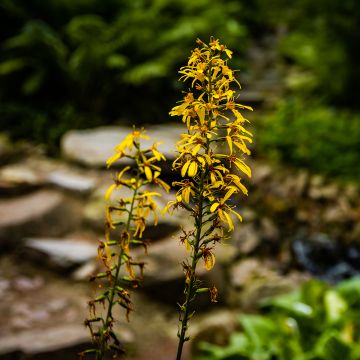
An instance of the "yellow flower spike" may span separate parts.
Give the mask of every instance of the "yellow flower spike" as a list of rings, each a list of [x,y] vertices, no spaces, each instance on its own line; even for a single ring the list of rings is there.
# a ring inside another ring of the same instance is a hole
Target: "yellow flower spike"
[[[156,163],[160,160],[165,160],[164,155],[157,149],[158,143],[153,144],[149,149],[141,150],[140,139],[150,139],[142,130],[133,130],[115,149],[114,154],[106,162],[108,167],[125,156],[134,159],[134,166],[123,168],[120,172],[115,174],[114,183],[108,188],[104,195],[108,202],[114,194],[114,190],[126,186],[132,193],[132,197],[116,199],[116,206],[106,206],[105,241],[99,242],[98,251],[98,258],[103,264],[106,270],[93,276],[92,280],[102,279],[106,284],[99,284],[97,297],[89,302],[91,307],[90,320],[97,316],[95,321],[88,321],[93,338],[94,350],[102,356],[117,347],[117,339],[105,334],[110,334],[114,322],[113,305],[118,303],[126,309],[126,317],[133,307],[129,295],[128,289],[138,287],[142,278],[144,263],[133,258],[131,252],[133,243],[138,243],[146,247],[148,242],[142,240],[146,225],[146,220],[150,214],[153,215],[155,226],[158,221],[156,204],[153,200],[153,196],[162,196],[157,191],[144,191],[144,186],[150,182],[154,185],[160,186],[169,192],[170,186],[160,179],[161,169]],[[133,177],[129,179],[123,178],[125,173],[131,169]],[[123,272],[122,267],[125,267],[128,274],[125,278],[118,275]],[[117,232],[119,236],[116,240],[111,240]],[[103,306],[105,311],[100,310],[97,306]],[[135,271],[135,266],[139,268],[139,273]],[[103,318],[102,313],[107,314],[106,319]],[[123,284],[122,279],[126,280]],[[114,230],[118,230],[115,234]]]
[[[252,108],[237,103],[234,85],[241,86],[235,77],[235,73],[227,64],[233,53],[216,39],[211,37],[209,45],[198,39],[198,47],[192,52],[187,64],[180,69],[180,80],[189,82],[191,88],[180,103],[171,110],[170,114],[179,116],[187,128],[177,145],[178,156],[173,163],[173,169],[180,171],[183,181],[174,183],[178,188],[175,201],[168,203],[167,209],[181,208],[194,218],[193,239],[189,244],[191,248],[191,261],[184,261],[183,266],[186,280],[185,293],[185,302],[180,305],[181,314],[177,360],[181,359],[181,353],[187,334],[189,315],[189,301],[196,292],[200,282],[195,273],[198,260],[203,258],[205,267],[209,270],[214,266],[215,257],[206,244],[219,242],[224,235],[223,229],[234,230],[233,213],[241,221],[241,217],[230,204],[230,200],[237,193],[247,194],[247,189],[236,174],[232,174],[230,170],[239,170],[250,177],[251,170],[242,157],[251,153],[246,144],[251,143],[251,133],[244,128],[247,121],[239,111]],[[214,286],[210,291],[212,301],[216,301],[217,290]]]

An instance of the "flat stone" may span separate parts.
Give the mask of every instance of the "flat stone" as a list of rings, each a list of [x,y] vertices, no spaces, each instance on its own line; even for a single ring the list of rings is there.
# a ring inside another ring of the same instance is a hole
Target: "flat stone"
[[[82,211],[78,204],[71,199],[69,199],[59,192],[48,190],[40,190],[29,194],[9,199],[4,199],[0,201],[0,244],[6,246],[16,246],[16,241],[22,238],[32,236],[59,236],[71,230],[80,223]]]
[[[87,176],[83,176],[78,174],[72,173],[69,171],[62,171],[58,170],[50,173],[47,178],[47,181],[51,184],[70,191],[81,193],[88,193],[94,190],[96,186],[96,180]]]
[[[254,309],[258,303],[267,298],[282,294],[293,290],[302,284],[308,277],[306,274],[302,274],[297,272],[293,272],[287,275],[281,275],[276,270],[276,265],[254,258],[250,258],[239,261],[230,268],[230,274],[231,290],[227,299],[230,305],[238,306],[248,309]]]
[[[42,175],[38,172],[28,167],[23,164],[11,164],[0,169],[0,192],[4,194],[8,194],[17,193],[37,187],[43,185],[45,181]]]
[[[89,335],[87,329],[80,325],[62,325],[44,330],[39,330],[30,329],[26,331],[22,331],[15,335],[4,336],[0,340],[0,359],[4,359],[11,354],[22,354],[21,357],[9,357],[9,359],[51,359],[76,359],[76,352],[85,349],[89,346]]]
[[[51,185],[70,192],[83,194],[92,191],[97,185],[99,178],[92,170],[78,169],[60,161],[37,155],[29,157],[16,163],[5,166],[0,169],[0,192],[6,195],[13,195],[28,192],[37,187]]]
[[[240,253],[245,254],[249,254],[259,246],[261,239],[259,232],[255,228],[254,224],[250,223],[248,224],[242,224],[236,228],[233,234],[233,243]]]
[[[181,232],[150,245],[148,252],[148,256],[144,255],[143,249],[139,249],[133,253],[135,258],[146,263],[144,274],[144,288],[153,296],[161,301],[165,300],[171,302],[178,301],[183,297],[184,276],[181,264],[190,257],[190,253],[186,251],[185,246],[180,243],[180,238]],[[209,272],[205,267],[204,263],[202,259],[198,262],[197,270],[196,271],[199,278],[204,281],[204,286],[211,286],[215,285],[218,288],[220,296],[224,296],[225,290],[225,282],[223,268],[224,265],[228,265],[234,258],[236,254],[236,250],[230,243],[220,243],[215,245],[214,252],[216,259],[215,265]],[[210,297],[205,294],[206,300]]]
[[[191,353],[192,357],[200,356],[199,344],[204,341],[221,346],[225,346],[228,342],[229,336],[238,328],[238,317],[239,315],[238,311],[223,309],[216,309],[211,312],[206,312],[206,314],[201,314],[195,323],[192,323],[189,329],[189,333],[191,338]]]
[[[65,134],[61,141],[61,147],[63,155],[68,159],[88,166],[97,167],[104,167],[108,158],[114,154],[114,149],[133,129],[126,127],[100,127],[87,130],[72,130]],[[141,144],[143,148],[149,147],[155,142],[162,142],[158,149],[164,154],[168,160],[172,160],[176,157],[175,148],[175,143],[180,139],[179,135],[183,132],[183,126],[152,126],[147,128],[147,133],[151,139],[149,140],[142,140]]]
[[[262,163],[258,163],[252,162],[250,166],[251,166],[252,170],[252,174],[251,183],[257,185],[258,185],[270,177],[273,171],[271,167],[269,165]]]
[[[41,261],[43,264],[47,264],[52,267],[66,270],[66,269],[81,265],[95,258],[97,253],[97,244],[93,244],[76,239],[61,239],[41,238],[43,239],[27,238],[24,243],[24,250],[25,254],[37,261]]]

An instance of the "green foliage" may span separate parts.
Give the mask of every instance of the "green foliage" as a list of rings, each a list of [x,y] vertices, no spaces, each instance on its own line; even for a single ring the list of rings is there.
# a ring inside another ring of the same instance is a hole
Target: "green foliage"
[[[230,338],[227,346],[223,347],[203,342],[199,344],[203,354],[196,360],[316,360],[355,360],[359,358],[360,352],[360,346],[358,342],[360,337],[360,306],[359,302],[360,278],[354,278],[340,284],[333,289],[321,282],[313,280],[305,284],[299,291],[274,298],[263,303],[262,308],[265,315],[242,315],[239,320],[242,331],[233,333]]]
[[[238,51],[243,50],[246,31],[238,19],[243,6],[237,1],[219,2],[176,0],[156,0],[151,2],[144,0],[117,0],[107,1],[93,0],[71,1],[67,0],[42,2],[37,1],[18,1],[4,1],[1,5],[0,23],[6,26],[6,31],[0,38],[2,50],[0,57],[0,101],[6,105],[6,116],[0,120],[0,130],[9,130],[16,137],[19,132],[12,119],[24,125],[23,133],[28,131],[39,141],[49,142],[49,130],[62,122],[66,129],[67,121],[62,118],[63,109],[73,108],[73,124],[84,127],[99,123],[99,118],[109,123],[127,117],[129,123],[143,123],[164,120],[179,84],[172,79],[180,60],[189,53],[197,37],[208,38],[210,34],[220,38],[225,38],[230,47]],[[32,113],[32,118],[45,118],[44,122],[21,116],[22,112],[16,111],[18,105]],[[15,112],[10,114],[12,108]]]
[[[301,93],[305,92],[309,95],[325,97],[328,102],[334,104],[359,108],[358,96],[354,90],[358,88],[360,81],[360,71],[357,65],[360,52],[356,44],[360,44],[360,33],[357,28],[360,21],[360,3],[356,0],[319,0],[315,1],[309,0],[294,0],[290,2],[285,0],[275,0],[270,2],[266,0],[255,0],[258,24],[263,24],[281,29],[280,57],[286,65],[290,65],[291,71],[289,81],[292,89]]]
[[[259,150],[275,159],[287,162],[295,166],[307,167],[315,172],[320,172],[335,177],[340,177],[352,179],[358,179],[360,175],[360,169],[358,165],[360,161],[360,115],[352,115],[344,111],[338,110],[298,98],[290,98],[280,103],[276,112],[267,117],[259,134]]]

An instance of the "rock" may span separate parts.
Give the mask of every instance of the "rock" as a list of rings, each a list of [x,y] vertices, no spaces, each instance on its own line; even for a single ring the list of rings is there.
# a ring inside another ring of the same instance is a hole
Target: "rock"
[[[46,158],[43,156],[32,156],[13,164],[8,165],[0,169],[0,192],[7,195],[17,194],[27,192],[37,187],[48,185],[52,185],[62,189],[76,193],[87,193],[93,190],[97,184],[97,177],[88,170],[84,170],[80,171],[68,165],[52,159]]]
[[[325,181],[323,177],[319,175],[315,175],[317,176],[313,176],[310,180],[310,185],[309,189],[308,194],[311,199],[317,200],[321,199],[328,200],[332,200],[336,199],[336,198],[339,193],[339,189],[337,185],[333,183],[334,184],[331,184],[325,185]]]
[[[248,259],[242,260],[232,266],[230,270],[230,281],[233,287],[228,297],[229,305],[240,307],[247,309],[253,309],[264,299],[288,292],[301,285],[301,283],[308,279],[308,276],[300,273],[294,272],[287,275],[281,275],[275,270],[277,266],[252,258]]]
[[[335,204],[332,204],[328,206],[327,207],[323,213],[323,219],[325,223],[333,224],[334,223],[345,223],[350,222],[353,220],[357,221],[354,217],[354,216],[353,211],[348,201],[345,197],[342,197],[338,198]]]
[[[5,336],[0,339],[0,359],[5,359],[9,355],[9,359],[40,360],[50,359],[54,360],[73,359],[77,359],[76,353],[89,347],[89,335],[86,328],[80,325],[61,325],[45,330],[42,329],[38,330],[30,329],[27,331],[23,331],[16,334]],[[18,354],[18,356],[10,357],[10,354]]]
[[[22,276],[24,277],[19,277],[15,279],[13,283],[13,287],[17,290],[22,292],[35,291],[43,287],[44,285],[44,280],[41,276],[37,276],[33,278],[26,277]]]
[[[89,280],[90,276],[96,273],[97,265],[95,259],[89,261],[82,265],[78,268],[71,274],[71,278],[77,281]]]
[[[15,163],[5,166],[0,169],[0,192],[6,195],[20,194],[32,190],[37,187],[46,185],[47,181],[46,176],[52,171],[54,171],[62,165],[59,162],[40,155],[31,155]]]
[[[0,134],[0,164],[6,163],[9,159],[13,157],[15,150],[9,139],[5,134],[1,133]]]
[[[0,201],[0,244],[4,246],[15,246],[18,240],[25,237],[34,236],[59,236],[79,225],[82,214],[82,209],[77,202],[64,196],[64,195],[58,192],[47,190],[40,190],[29,194],[9,199],[4,199]]]
[[[332,239],[326,234],[318,233],[307,235],[302,232],[298,232],[292,244],[292,247],[295,260],[300,267],[308,271],[314,275],[324,280],[334,283],[346,278],[360,274],[360,268],[359,264],[360,256],[360,249],[355,245],[350,246]]]
[[[260,232],[262,239],[273,242],[278,241],[280,237],[280,232],[278,228],[275,224],[270,218],[266,217],[262,217],[260,221]]]
[[[148,251],[149,255],[145,256],[142,248],[133,253],[136,259],[144,260],[146,264],[144,275],[144,289],[157,299],[174,303],[183,297],[183,292],[184,276],[181,264],[188,258],[190,254],[186,252],[185,247],[179,240],[182,233],[179,233],[166,239],[158,241],[150,246]],[[204,286],[211,286],[215,285],[219,291],[219,298],[224,300],[224,294],[226,290],[223,269],[223,265],[229,264],[234,258],[236,254],[236,249],[231,245],[227,243],[220,243],[215,246],[214,253],[216,257],[216,263],[213,269],[207,271],[202,260],[199,261],[197,268],[197,273],[200,279],[204,280]],[[208,294],[205,294],[208,300]]]
[[[203,316],[194,323],[190,325],[189,331],[191,338],[191,353],[193,358],[199,355],[199,344],[204,341],[221,346],[225,346],[227,344],[229,337],[236,329],[238,325],[237,317],[239,316],[238,312],[222,309],[220,310],[216,310],[212,312],[208,312]]]
[[[277,193],[281,194],[282,197],[287,197],[298,200],[303,196],[307,187],[309,180],[309,175],[306,171],[302,171],[297,174],[293,175],[288,175],[279,185],[277,189]]]
[[[52,172],[48,175],[47,180],[50,184],[57,186],[63,189],[71,191],[76,193],[85,194],[90,192],[94,190],[96,186],[96,180],[87,176],[76,174],[77,173],[72,173],[68,170],[69,171],[56,171]]]
[[[0,169],[0,189],[1,193],[6,194],[17,192],[21,192],[25,190],[29,190],[44,184],[44,180],[40,174],[29,168],[17,164],[13,164]]]
[[[77,266],[82,265],[90,260],[95,259],[97,252],[97,244],[93,244],[75,239],[53,239],[47,238],[37,239],[31,238],[25,240],[23,252],[27,257],[56,269],[67,270]]]
[[[252,280],[256,277],[263,277],[270,272],[269,270],[265,270],[264,266],[258,260],[253,258],[242,260],[238,262],[231,267],[230,274],[230,281],[231,285],[237,288],[241,287]]]
[[[233,241],[234,246],[238,249],[240,253],[244,254],[248,254],[255,250],[261,242],[261,238],[259,232],[255,228],[254,224],[250,223],[249,224],[245,224],[237,227],[233,234],[232,243]]]
[[[258,185],[270,177],[272,173],[272,169],[269,165],[262,163],[253,163],[251,164],[252,170],[252,176],[251,183],[257,185]]]
[[[72,130],[65,134],[61,141],[61,146],[62,152],[67,159],[89,166],[98,167],[104,167],[107,159],[114,153],[114,149],[133,129],[126,127],[100,127],[95,129],[83,130]],[[155,142],[162,141],[163,143],[159,146],[159,150],[162,151],[168,160],[172,160],[176,157],[175,148],[175,143],[179,140],[179,136],[183,131],[183,127],[175,125],[170,126],[152,126],[147,128],[147,133],[151,138],[151,140],[142,140],[143,148],[150,146]]]

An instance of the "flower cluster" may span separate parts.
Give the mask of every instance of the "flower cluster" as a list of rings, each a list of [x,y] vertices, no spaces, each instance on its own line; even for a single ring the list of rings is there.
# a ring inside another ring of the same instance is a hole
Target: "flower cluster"
[[[186,66],[180,68],[181,80],[191,82],[191,88],[180,103],[171,110],[170,115],[180,116],[187,128],[177,145],[179,155],[173,164],[173,168],[180,170],[183,180],[173,183],[178,189],[175,200],[168,204],[168,209],[180,207],[186,209],[194,217],[194,230],[185,233],[181,240],[191,251],[191,263],[183,263],[186,279],[185,294],[186,300],[180,307],[179,351],[177,359],[181,358],[182,343],[186,340],[185,335],[188,320],[190,316],[189,307],[197,292],[209,291],[212,301],[216,301],[217,292],[215,288],[200,288],[200,283],[194,274],[198,260],[203,259],[206,268],[210,270],[215,264],[214,245],[224,237],[224,229],[234,230],[233,218],[242,219],[232,198],[235,194],[242,193],[247,195],[247,190],[243,182],[243,176],[251,177],[251,170],[245,161],[245,156],[251,154],[247,144],[252,142],[252,134],[245,128],[247,121],[240,112],[241,109],[253,110],[237,102],[234,85],[240,87],[232,70],[227,65],[233,53],[213,37],[208,45],[197,39],[198,47],[192,53]]]
[[[134,167],[126,166],[120,172],[115,174],[114,183],[107,190],[105,196],[107,203],[106,209],[105,240],[99,242],[98,251],[98,257],[102,263],[105,270],[93,276],[91,280],[98,280],[101,293],[89,302],[90,312],[90,318],[84,323],[89,327],[92,337],[94,348],[79,354],[83,357],[87,354],[95,354],[97,360],[103,359],[108,350],[118,354],[123,352],[121,344],[114,331],[113,306],[117,304],[125,309],[127,319],[133,308],[129,289],[137,287],[142,280],[143,274],[144,262],[136,261],[131,254],[131,245],[142,245],[147,252],[147,241],[143,239],[143,235],[149,215],[153,215],[155,226],[157,222],[157,206],[153,198],[161,195],[157,192],[147,190],[149,184],[162,187],[166,192],[171,187],[159,178],[161,170],[157,163],[166,157],[157,149],[158,143],[147,149],[141,151],[140,144],[140,139],[150,139],[143,131],[134,130],[115,149],[115,153],[107,162],[108,167],[121,158],[127,158],[136,163]],[[116,203],[109,201],[115,189],[127,188],[132,195],[130,197],[117,199]],[[98,313],[99,304],[103,307],[104,316]]]

